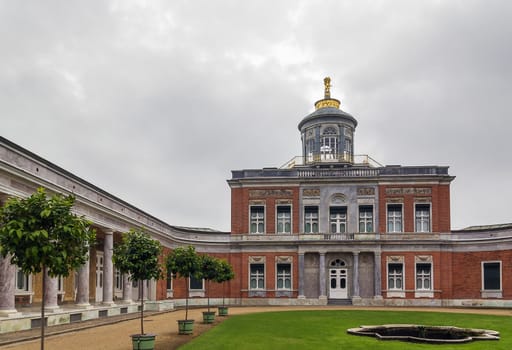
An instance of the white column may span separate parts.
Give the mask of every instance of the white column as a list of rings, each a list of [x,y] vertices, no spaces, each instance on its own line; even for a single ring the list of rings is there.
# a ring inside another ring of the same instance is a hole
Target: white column
[[[106,231],[104,241],[104,257],[103,280],[103,298],[102,303],[105,304],[110,305],[114,304],[113,299],[113,263],[112,259],[113,251],[113,231]]]
[[[326,280],[325,259],[325,252],[320,252],[319,271],[319,288],[320,294],[319,299],[327,299],[326,290]]]
[[[130,278],[129,279],[129,274],[125,274],[127,273],[123,274],[123,303],[128,303],[126,304],[132,303],[132,282]]]
[[[374,287],[375,291],[374,294],[374,299],[382,299],[381,284],[381,252],[380,251],[374,253],[374,281],[375,285]]]
[[[77,296],[76,305],[79,307],[87,308],[92,306],[89,302],[89,297],[90,291],[89,287],[90,267],[90,254],[88,251],[87,257],[87,261],[79,268],[77,276]]]
[[[58,301],[58,277],[50,277],[46,268],[44,272],[45,274],[45,293],[44,306],[46,311],[53,312],[59,310]]]
[[[0,316],[4,317],[13,316],[19,314],[15,308],[15,275],[17,270],[16,266],[10,263],[10,256],[4,257],[6,258],[0,256]]]

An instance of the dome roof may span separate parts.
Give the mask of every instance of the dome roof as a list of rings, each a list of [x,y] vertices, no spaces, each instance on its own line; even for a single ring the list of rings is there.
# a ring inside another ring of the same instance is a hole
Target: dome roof
[[[339,109],[340,101],[330,97],[330,78],[326,77],[324,80],[324,98],[314,103],[316,110],[308,115],[299,123],[298,128],[300,131],[307,124],[313,124],[325,122],[343,122],[352,124],[354,129],[357,125],[357,120],[351,115]]]

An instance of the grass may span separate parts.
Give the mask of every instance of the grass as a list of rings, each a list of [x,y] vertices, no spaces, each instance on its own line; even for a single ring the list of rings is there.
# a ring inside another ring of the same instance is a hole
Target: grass
[[[318,311],[304,311],[270,312],[230,316],[227,320],[183,346],[179,350],[204,349],[228,349],[239,350],[264,349],[312,349],[316,350],[327,349],[348,349],[352,350],[367,349],[408,349],[469,350],[480,349],[507,350],[512,349],[512,325],[510,316],[505,316],[447,313],[404,311],[333,310]],[[399,341],[381,341],[371,337],[348,335],[345,330],[362,325],[387,324],[396,323],[430,325],[446,325],[470,328],[492,329],[500,332],[501,339],[497,341],[476,341],[464,344],[454,344],[434,345],[414,343],[406,343]]]

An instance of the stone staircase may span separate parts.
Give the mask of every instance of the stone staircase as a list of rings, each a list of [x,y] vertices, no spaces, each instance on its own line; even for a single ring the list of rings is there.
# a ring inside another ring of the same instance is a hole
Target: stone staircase
[[[327,305],[336,305],[343,306],[352,305],[352,300],[350,299],[328,299]]]

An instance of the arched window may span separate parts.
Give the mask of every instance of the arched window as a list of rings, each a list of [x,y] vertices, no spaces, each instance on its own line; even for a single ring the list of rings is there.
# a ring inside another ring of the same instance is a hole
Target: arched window
[[[338,133],[334,127],[326,127],[323,131],[321,141],[321,149],[320,147],[321,155],[322,160],[338,159]]]

